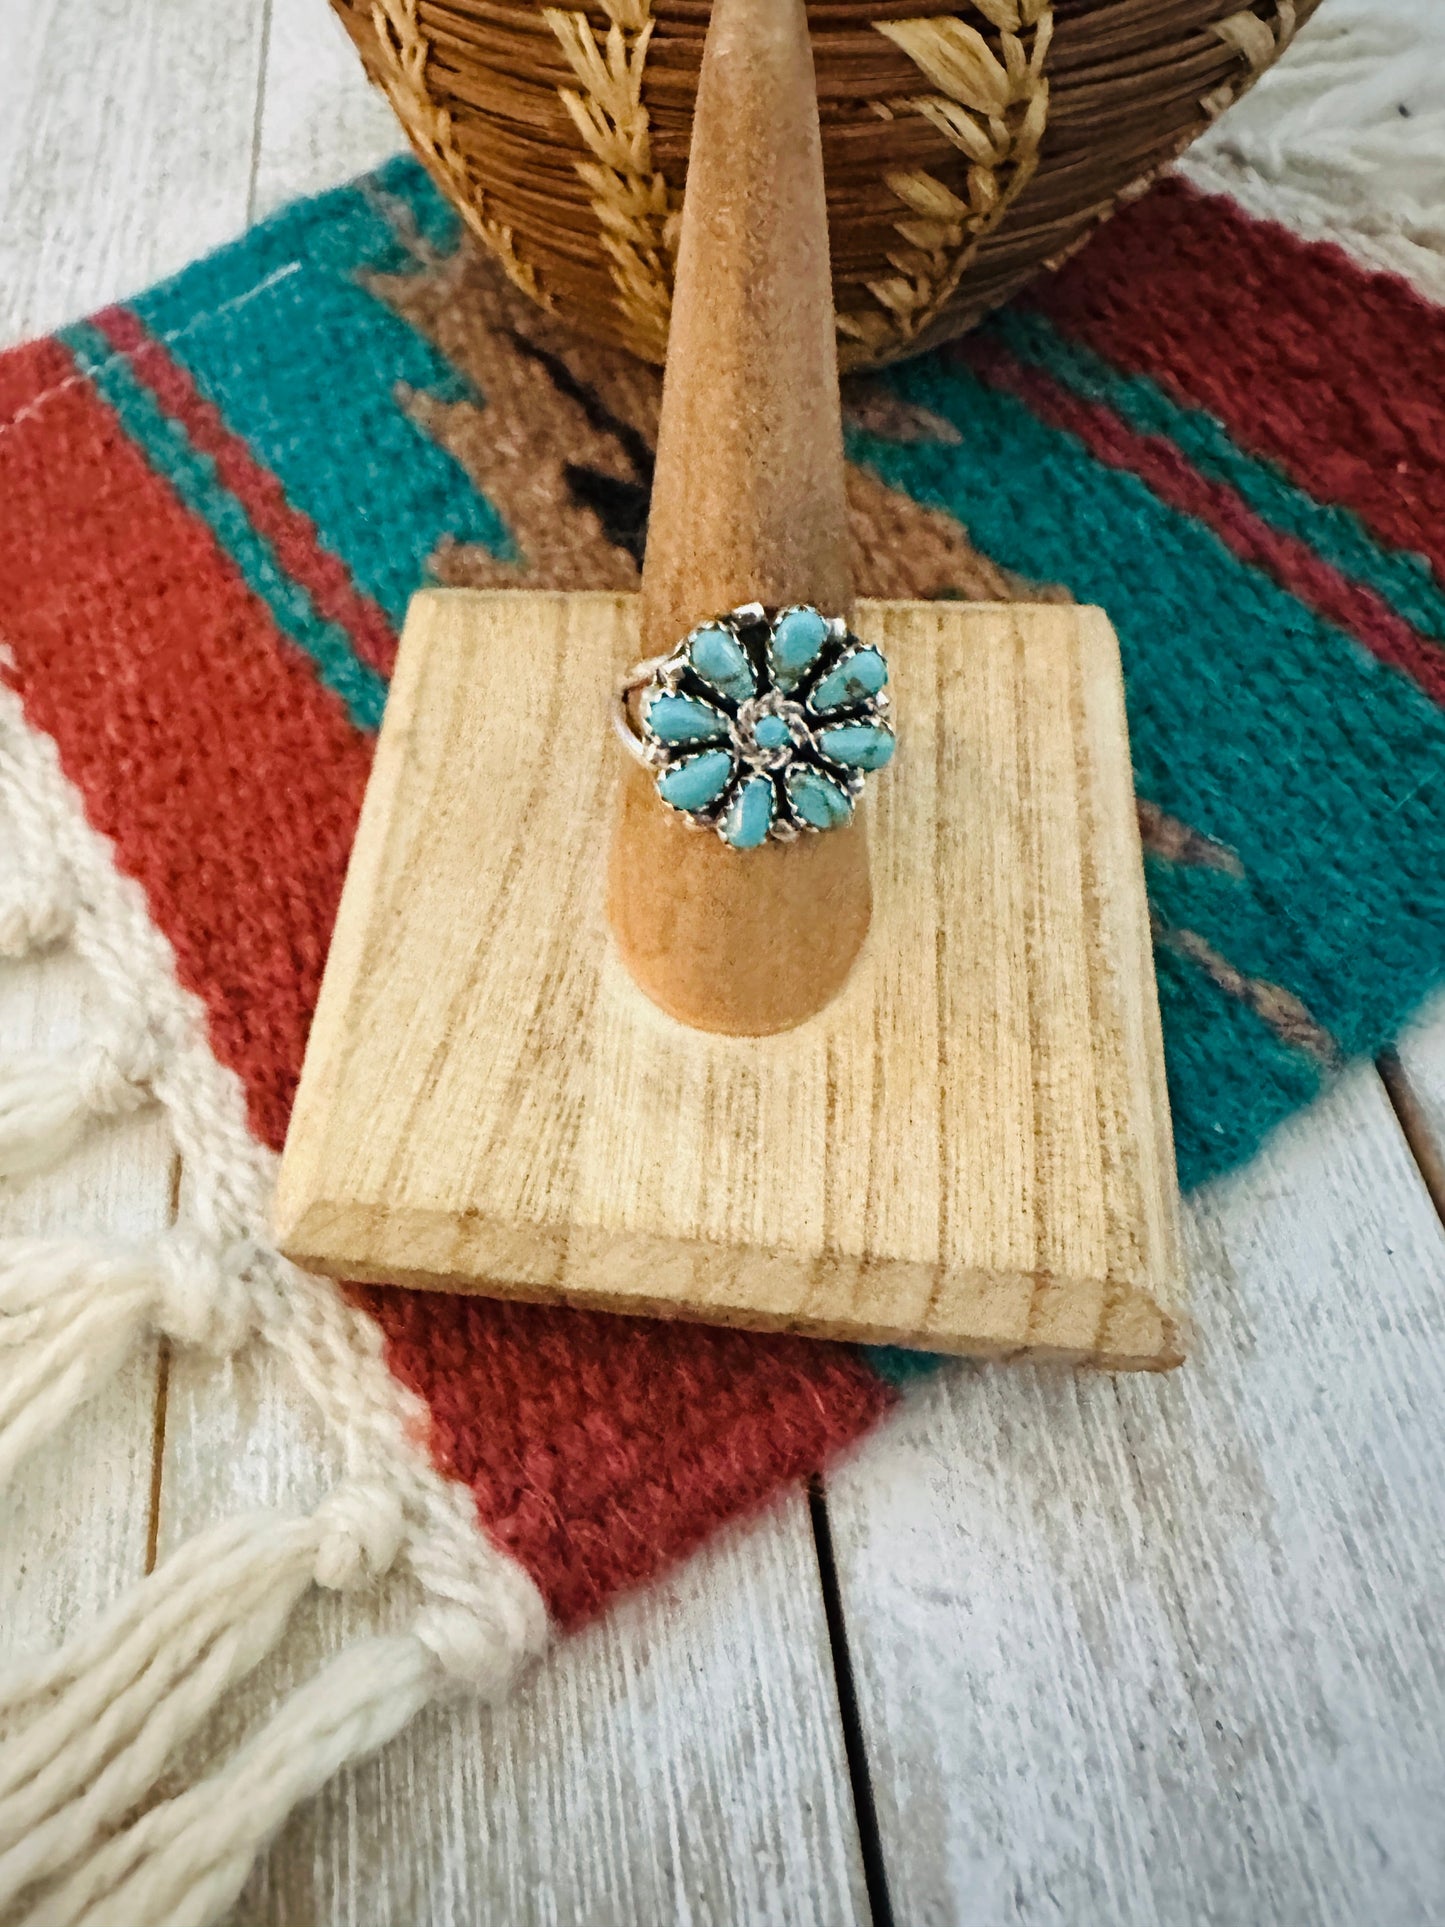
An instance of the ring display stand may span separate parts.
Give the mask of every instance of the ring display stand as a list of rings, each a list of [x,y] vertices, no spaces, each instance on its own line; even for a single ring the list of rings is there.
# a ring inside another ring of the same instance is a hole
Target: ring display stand
[[[274,1216],[281,1248],[302,1265],[339,1275],[998,1357],[1022,1354],[1157,1369],[1181,1358],[1177,1196],[1117,641],[1102,611],[1064,606],[858,603],[851,625],[888,655],[900,749],[850,828],[741,854],[669,814],[612,739],[608,712],[619,671],[734,603],[805,601],[847,613],[841,450],[816,111],[802,0],[715,0],[697,107],[643,596],[424,591],[407,622],[280,1173]]]
[[[413,604],[293,1120],[276,1208],[283,1249],[300,1263],[336,1274],[992,1355],[1027,1351],[1126,1368],[1178,1360],[1174,1179],[1116,640],[1100,611],[1061,606],[860,603],[855,624],[890,655],[906,746],[871,800],[872,928],[846,986],[819,1014],[782,1034],[746,1039],[694,1030],[660,1013],[623,968],[605,921],[605,853],[621,759],[604,725],[611,671],[637,649],[633,598],[436,591]],[[510,664],[521,649],[531,665],[529,704],[508,709]]]

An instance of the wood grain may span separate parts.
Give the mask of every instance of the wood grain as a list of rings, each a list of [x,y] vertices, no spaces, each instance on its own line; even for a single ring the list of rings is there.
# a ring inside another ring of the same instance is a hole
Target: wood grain
[[[868,946],[843,993],[809,1023],[764,1042],[709,1036],[668,1021],[636,990],[606,942],[600,860],[620,759],[604,728],[609,673],[637,616],[630,598],[440,591],[413,602],[277,1188],[275,1218],[283,1247],[300,1262],[336,1273],[987,1354],[1027,1352],[1129,1366],[1173,1364],[1179,1356],[1174,1178],[1116,642],[1100,612],[1007,605],[863,604],[858,629],[889,652],[904,748],[874,801],[876,915]],[[516,662],[528,664],[527,701],[516,702]]]
[[[1417,1313],[1437,1301],[1442,1262],[1376,1094],[1307,1113],[1259,1168],[1194,1208],[1202,1352],[1178,1380],[1120,1385],[956,1370],[836,1480],[832,1503],[895,1921],[906,1923],[1320,1921],[1393,1927],[1441,1916],[1437,1840],[1440,1651],[1421,1656],[1438,1614],[1439,1399]],[[863,1915],[802,1512],[790,1501],[758,1531],[718,1542],[681,1574],[562,1649],[527,1697],[496,1721],[460,1710],[430,1716],[292,1820],[235,1913],[245,1927],[463,1923],[845,1922]],[[261,40],[261,7],[0,1],[0,327],[14,338],[119,296],[243,225],[242,176],[253,160],[264,204],[332,184],[370,158],[350,137],[368,98],[355,64],[283,58],[293,26],[324,47],[321,0],[286,0],[274,10],[264,102],[233,58]],[[144,1560],[154,1382],[143,1359],[0,1511],[0,1644],[37,1645],[90,1616]],[[276,1360],[257,1378],[181,1359],[173,1364],[163,1505],[168,1534],[249,1498],[305,1505],[330,1468],[310,1454],[304,1404]],[[148,1230],[164,1221],[164,1144],[110,1130],[74,1166],[0,1197],[6,1231]],[[87,1034],[84,978],[62,956],[0,974],[0,1049]],[[1185,1431],[1154,1428],[1202,1371],[1214,1388]],[[305,1670],[344,1630],[321,1619],[298,1628],[294,1665]],[[1429,1025],[1400,1046],[1417,1085],[1445,1048]],[[244,1724],[272,1705],[282,1676],[270,1673],[232,1717]],[[1239,1381],[1252,1384],[1247,1437],[1231,1418]],[[260,150],[243,133],[260,104]]]
[[[861,1868],[806,1504],[797,1492],[783,1496],[752,1529],[726,1532],[681,1571],[610,1611],[605,1621],[563,1643],[525,1689],[495,1712],[472,1703],[432,1709],[374,1759],[341,1774],[287,1828],[249,1883],[235,1916],[246,1927],[392,1927],[494,1921],[513,1927],[623,1927],[686,1918],[703,1927],[769,1922],[825,1927],[865,1921]],[[338,1459],[276,1359],[253,1351],[222,1369],[179,1358],[172,1377],[161,1525],[162,1552],[211,1522],[256,1505],[313,1506],[341,1473]],[[390,1623],[408,1606],[407,1590],[394,1584],[383,1598],[313,1600],[297,1618],[280,1652],[230,1698],[205,1737],[207,1752],[236,1743],[348,1638]]]
[[[98,1611],[146,1570],[151,1525],[152,1457],[158,1398],[158,1350],[153,1341],[142,1346],[112,1382],[66,1425],[61,1441],[27,1460],[0,1500],[0,1648],[7,1655],[48,1648]],[[147,1239],[170,1220],[171,1156],[168,1132],[153,1111],[118,1122],[92,1139],[58,1170],[21,1182],[0,1182],[0,1237],[86,1236]],[[95,988],[81,964],[59,954],[23,964],[0,964],[0,1052],[70,1048],[93,1033],[97,1015]]]
[[[101,10],[40,0],[0,14],[0,344],[20,340],[131,291],[245,225],[252,121],[264,39],[261,0],[197,0],[183,11],[124,0]],[[154,1447],[164,1399],[157,1346],[150,1344],[68,1426],[62,1443],[29,1462],[0,1502],[0,1645],[7,1653],[48,1646],[83,1623],[144,1572],[151,1539]],[[173,1160],[168,1130],[153,1111],[116,1123],[83,1146],[56,1171],[20,1184],[0,1182],[0,1237],[70,1235],[143,1239],[170,1222]],[[23,964],[0,963],[0,1051],[62,1048],[90,1039],[104,1014],[89,974],[64,949]],[[0,816],[0,865],[11,830]]]
[[[433,1711],[376,1759],[344,1773],[281,1834],[235,1909],[237,1927],[307,1927],[587,1920],[599,1927],[675,1919],[683,1906],[701,1927],[747,1921],[851,1922],[864,1917],[860,1865],[806,1508],[793,1494],[752,1531],[728,1535],[680,1575],[565,1646],[526,1696],[495,1716],[473,1706]],[[337,30],[323,4],[296,1],[271,19],[265,97],[258,97],[262,8],[3,8],[8,58],[0,67],[5,325],[17,338],[128,292],[245,225],[250,169],[262,203],[329,186],[396,142],[390,112],[368,92],[349,49],[327,64]],[[83,1624],[145,1570],[153,1522],[160,1555],[241,1506],[309,1506],[335,1480],[337,1465],[281,1360],[254,1353],[228,1367],[179,1351],[159,1385],[153,1344],[69,1427],[63,1446],[36,1460],[0,1501],[0,1651],[39,1650]],[[172,1158],[163,1121],[151,1113],[105,1130],[54,1175],[0,1189],[0,1235],[86,1233],[144,1238],[171,1218]],[[0,1051],[66,1045],[90,1035],[96,1016],[87,973],[60,950],[25,966],[0,965]],[[199,1749],[212,1755],[273,1710],[279,1695],[371,1620],[369,1605],[326,1600],[302,1618],[276,1658],[220,1711]],[[86,107],[68,125],[64,166],[49,161],[50,117],[79,90]],[[178,150],[205,164],[169,183]],[[112,156],[144,157],[127,171]]]
[[[331,9],[312,0],[283,0],[269,9],[266,39],[266,65],[261,88],[253,163],[249,219],[260,220],[291,199],[332,189],[340,182],[376,166],[405,147],[405,139],[384,96],[359,77],[354,49]]]
[[[1445,1240],[1374,1074],[1361,1068],[1325,1103],[1286,1126],[1245,1174],[1196,1196],[1185,1213],[1198,1344],[1187,1369],[1168,1381],[946,1371],[829,1483],[830,1517],[896,1920],[902,1922],[1329,1923],[1428,1921],[1445,1912],[1438,1816],[1445,1793],[1445,1487],[1437,1474],[1445,1365]]]
[[[0,224],[0,333],[10,339],[42,332],[179,269],[198,254],[231,238],[245,226],[255,112],[264,52],[264,0],[186,0],[185,6],[157,6],[150,0],[112,0],[104,7],[40,0],[5,9],[4,59],[0,61],[0,180],[5,212]]]
[[[447,1927],[492,1920],[522,1927],[635,1927],[685,1918],[702,1927],[758,1922],[847,1927],[868,1917],[807,1507],[789,1494],[754,1527],[724,1535],[679,1573],[559,1648],[527,1692],[496,1713],[469,1704],[431,1710],[375,1758],[343,1772],[290,1822],[259,1865],[234,1912],[235,1927]],[[262,1503],[307,1508],[335,1481],[338,1464],[282,1359],[255,1352],[225,1368],[183,1352],[171,1364],[158,1532],[163,1550],[236,1510]],[[328,188],[396,143],[393,117],[366,84],[322,0],[287,0],[272,13],[255,161],[255,214],[296,194]],[[402,1608],[404,1592],[382,1602],[319,1600],[300,1616],[279,1653],[230,1699],[204,1740],[210,1750],[229,1744],[271,1712],[288,1685],[308,1676],[347,1639]]]

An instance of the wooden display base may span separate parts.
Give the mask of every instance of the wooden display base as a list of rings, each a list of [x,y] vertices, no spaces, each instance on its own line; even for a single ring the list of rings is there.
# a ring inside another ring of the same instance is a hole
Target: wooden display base
[[[869,789],[874,919],[858,965],[833,1003],[797,1029],[763,1039],[705,1035],[666,1018],[636,987],[611,948],[604,918],[606,850],[616,787],[625,763],[606,722],[613,677],[634,652],[636,603],[625,596],[432,591],[412,603],[283,1161],[274,1212],[280,1246],[300,1265],[343,1276],[991,1356],[1025,1353],[1130,1369],[1179,1362],[1177,1205],[1159,1026],[1116,641],[1101,611],[1063,606],[861,603],[854,627],[888,653],[901,741],[895,765]]]

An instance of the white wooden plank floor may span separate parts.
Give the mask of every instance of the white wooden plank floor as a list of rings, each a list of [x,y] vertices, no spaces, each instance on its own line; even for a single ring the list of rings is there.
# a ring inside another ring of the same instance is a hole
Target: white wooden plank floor
[[[820,1564],[806,1500],[797,1494],[559,1651],[530,1690],[501,1712],[436,1711],[297,1815],[247,1889],[235,1916],[243,1923],[585,1923],[967,1923],[1402,1923],[1445,1918],[1445,1662],[1442,1658],[1445,1237],[1420,1166],[1445,1196],[1445,1006],[1402,1039],[1390,1087],[1362,1066],[1243,1173],[1192,1201],[1187,1214],[1200,1344],[1187,1370],[1161,1382],[951,1369],[830,1481]],[[0,333],[18,340],[143,285],[292,195],[328,186],[394,150],[396,133],[319,0],[0,0]],[[280,1372],[249,1359],[218,1370],[148,1353],[23,1478],[0,1514],[0,1609],[6,1646],[33,1647],[86,1618],[169,1546],[236,1504],[313,1498],[327,1478],[326,1448]],[[0,1235],[66,1227],[144,1234],[168,1220],[178,1182],[162,1128],[144,1116],[106,1132],[55,1176],[0,1190]],[[0,1051],[85,1035],[88,989],[81,968],[62,956],[0,969]],[[239,1731],[338,1642],[354,1607],[327,1601],[224,1718]]]
[[[1186,1370],[1170,1381],[952,1372],[831,1481],[830,1511],[878,1811],[899,1921],[1398,1922],[1438,1918],[1445,1896],[1438,1814],[1445,1778],[1438,1615],[1445,1575],[1445,1482],[1440,1479],[1440,1415],[1445,1396],[1445,1237],[1377,1076],[1361,1067],[1315,1110],[1284,1128],[1245,1174],[1190,1201],[1186,1224],[1198,1342]]]

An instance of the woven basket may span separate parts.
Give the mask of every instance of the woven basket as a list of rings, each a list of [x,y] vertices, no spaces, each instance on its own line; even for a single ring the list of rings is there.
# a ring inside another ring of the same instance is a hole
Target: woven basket
[[[819,90],[841,359],[849,366],[883,363],[965,330],[1041,268],[1059,263],[1105,215],[1172,159],[1273,62],[1318,0],[1259,0],[1242,12],[1227,0],[967,0],[952,12],[919,18],[916,0],[814,0],[809,9]],[[581,330],[659,362],[665,353],[673,256],[708,0],[605,0],[585,13],[516,0],[333,0],[373,79],[386,93],[429,171],[519,288]]]

